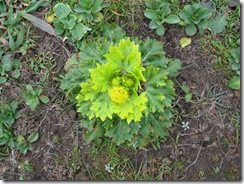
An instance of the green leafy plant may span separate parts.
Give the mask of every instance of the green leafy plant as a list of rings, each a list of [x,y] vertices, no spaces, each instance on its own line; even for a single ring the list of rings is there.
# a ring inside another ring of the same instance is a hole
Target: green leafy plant
[[[76,40],[80,40],[84,35],[85,31],[85,26],[81,23],[81,19],[77,21],[77,16],[73,13],[71,11],[70,5],[62,3],[59,3],[55,5],[53,10],[56,17],[53,21],[53,23],[55,27],[55,32],[59,35],[65,35],[69,38]]]
[[[11,148],[15,147],[15,136],[12,129],[12,126],[17,119],[21,117],[21,114],[17,111],[18,103],[19,102],[14,101],[12,102],[8,105],[3,104],[2,100],[1,102],[0,115],[0,145],[3,148],[4,145]],[[2,150],[2,148],[0,152],[2,156],[3,155]]]
[[[12,126],[15,122],[15,121],[21,117],[21,115],[17,110],[18,106],[18,102],[14,101],[7,105],[2,101],[0,101],[0,146],[4,146],[2,148],[6,147],[12,149],[17,148],[21,153],[26,154],[28,150],[32,151],[32,148],[30,144],[38,140],[39,134],[36,132],[30,134],[26,140],[23,135],[16,135],[13,130]],[[0,151],[1,155],[2,155],[2,150]]]
[[[96,41],[85,43],[87,42],[81,42],[81,51],[77,54],[73,54],[68,60],[65,65],[64,70],[68,73],[64,76],[60,76],[61,80],[59,79],[55,79],[61,82],[60,87],[65,92],[66,96],[73,104],[77,104],[77,100],[76,97],[79,93],[81,88],[80,87],[80,83],[90,76],[89,69],[91,68],[95,68],[97,63],[101,64],[105,63],[103,56],[108,50],[111,43],[117,42],[125,36],[125,34],[121,28],[115,24],[103,24],[100,29],[102,32],[103,39],[99,39],[95,42]],[[101,57],[96,56],[98,51],[100,56],[101,54]],[[82,63],[79,58],[84,58]],[[94,50],[95,47],[98,50]]]
[[[171,9],[169,5],[169,3],[164,3],[151,0],[151,1],[146,2],[147,9],[146,10],[144,14],[147,18],[151,19],[149,26],[150,29],[156,29],[156,31],[159,36],[163,36],[165,33],[165,28],[163,24],[165,23],[172,24],[176,24],[180,22],[180,18],[175,14],[171,14]]]
[[[45,7],[49,5],[49,4],[48,2],[44,0],[40,0],[36,1],[35,0],[33,1],[27,2],[27,7],[25,8],[25,12],[27,13],[31,13],[36,11],[37,9],[41,7]]]
[[[41,95],[43,91],[44,90],[40,87],[38,87],[38,88],[34,90],[32,86],[31,85],[27,85],[26,87],[27,91],[24,93],[24,97],[26,101],[26,103],[30,108],[33,112],[35,110],[37,106],[40,102],[40,101],[44,103],[48,103],[49,102],[49,98],[47,96],[43,95]]]
[[[182,18],[186,24],[186,30],[185,30],[187,35],[192,36],[196,34],[197,30],[197,29],[201,32],[199,33],[203,32],[203,30],[207,28],[206,25],[207,21],[212,15],[212,11],[206,8],[199,3],[191,5],[186,5],[183,10],[179,13],[180,18]]]
[[[239,47],[235,49],[231,49],[230,52],[231,55],[228,59],[228,60],[231,64],[231,69],[237,73],[239,76],[240,74],[240,62],[241,58],[240,51],[240,47]]]
[[[7,31],[2,34],[1,35],[1,40],[3,44],[5,53],[9,48],[11,51],[11,55],[14,55],[15,51],[20,47],[23,42],[25,31],[24,27],[19,25],[19,24],[21,20],[22,19],[17,16],[14,16],[14,10],[13,8],[9,8],[8,12],[6,12],[2,13],[2,21],[1,19],[2,24],[6,30]],[[7,11],[6,8],[5,11]]]
[[[231,78],[228,82],[228,87],[230,87],[232,89],[239,90],[240,89],[240,85],[241,81],[240,80],[240,76],[235,76]]]
[[[91,30],[91,26],[93,25],[93,22],[98,22],[102,19],[102,15],[100,12],[104,6],[102,0],[84,0],[86,1],[81,1],[73,7],[68,4],[62,3],[57,3],[54,7],[53,9],[55,17],[53,20],[54,28],[55,26],[55,31],[57,34],[62,36],[69,41],[75,43],[78,48],[79,48],[79,40],[80,40],[85,36],[87,32]]]
[[[216,34],[220,33],[225,30],[226,26],[228,22],[227,21],[227,17],[225,13],[225,12],[223,13],[217,13],[219,14],[215,17],[211,19],[210,20],[207,27],[208,27],[209,30],[214,32]]]
[[[185,94],[185,98],[186,102],[190,102],[192,98],[192,94],[193,95],[190,91],[190,87],[186,85],[183,84],[181,87],[181,88],[184,92]]]
[[[230,79],[228,83],[228,87],[230,87],[232,89],[236,89],[236,90],[240,89],[240,62],[241,58],[240,51],[240,47],[239,47],[235,49],[231,49],[230,52],[231,56],[228,58],[228,62],[229,61],[231,65],[231,69],[238,75],[236,77],[236,75]]]
[[[22,135],[18,135],[18,136],[13,133],[12,125],[13,125],[15,121],[21,117],[21,114],[17,111],[18,103],[19,102],[14,101],[8,105],[4,105],[2,101],[1,103],[0,114],[0,146],[6,146],[9,148],[17,148],[21,153],[26,154],[27,151],[32,149],[31,148],[30,143],[32,143],[36,141],[38,139],[39,135],[37,132],[30,134],[27,140],[27,142]]]
[[[21,135],[18,135],[16,138],[16,142],[17,140],[16,145],[17,148],[21,153],[26,154],[27,152],[28,151],[32,151],[32,148],[31,143],[33,143],[37,141],[39,137],[39,133],[37,132],[33,132],[35,133],[31,133],[28,137],[29,138],[25,139],[25,136]]]
[[[103,0],[78,0],[79,4],[75,5],[74,7],[74,11],[79,14],[84,21],[89,23],[93,21],[98,23],[103,16],[100,11],[102,10],[102,8],[107,4],[103,3]]]
[[[159,142],[165,140],[170,130],[172,113],[171,112],[172,107],[171,102],[174,98],[174,92],[173,83],[169,78],[177,75],[181,65],[180,60],[170,59],[166,58],[161,43],[154,40],[150,40],[142,41],[138,40],[132,41],[129,39],[118,39],[118,33],[117,38],[111,37],[102,37],[93,42],[87,43],[83,42],[85,49],[80,52],[78,56],[74,55],[67,62],[65,67],[67,74],[62,78],[61,87],[66,93],[66,95],[72,102],[78,106],[78,110],[82,116],[80,125],[86,129],[86,137],[87,141],[96,140],[103,137],[109,137],[117,144],[136,145],[139,149],[151,142]],[[115,32],[109,30],[105,35],[109,32],[112,36]],[[75,76],[72,84],[69,84],[73,76]]]
[[[139,89],[142,89],[141,83],[145,82],[145,78],[142,72],[145,70],[141,64],[141,58],[140,53],[137,46],[129,40],[121,40],[118,47],[110,47],[109,52],[111,53],[104,55],[108,62],[106,64],[102,65],[97,64],[97,68],[93,69],[90,69],[91,76],[91,80],[85,83],[81,83],[81,93],[77,97],[79,110],[78,111],[87,116],[91,119],[95,117],[100,118],[103,122],[107,117],[112,120],[113,114],[117,115],[122,119],[126,119],[129,124],[133,120],[137,122],[142,118],[142,113],[146,108],[146,104],[147,100],[145,91],[140,93],[142,94],[138,94]]]
[[[1,58],[0,67],[0,84],[3,84],[11,77],[16,79],[20,77],[20,70],[18,69],[20,62],[20,60],[18,59],[12,59],[10,54],[3,56],[3,51],[0,51],[0,60]]]

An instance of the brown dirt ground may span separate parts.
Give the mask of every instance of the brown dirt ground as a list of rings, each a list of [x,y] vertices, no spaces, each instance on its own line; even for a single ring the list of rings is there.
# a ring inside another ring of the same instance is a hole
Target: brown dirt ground
[[[226,75],[215,64],[215,59],[208,50],[208,48],[202,48],[199,36],[193,36],[191,45],[183,49],[179,46],[179,40],[185,36],[184,30],[172,26],[163,37],[155,36],[155,32],[147,28],[148,20],[139,19],[136,23],[140,27],[132,32],[129,26],[127,32],[129,36],[134,35],[144,38],[148,37],[155,38],[164,42],[166,52],[168,57],[177,58],[182,61],[183,67],[179,76],[175,79],[178,83],[189,85],[194,96],[191,103],[185,102],[183,92],[176,83],[177,98],[175,102],[175,109],[181,114],[189,115],[179,120],[190,122],[190,130],[183,131],[180,126],[181,122],[176,122],[172,129],[172,133],[168,141],[163,144],[161,149],[157,150],[150,148],[127,154],[126,150],[121,149],[121,153],[126,154],[137,167],[137,169],[156,176],[159,163],[162,163],[164,158],[169,158],[172,170],[164,175],[159,179],[171,180],[240,180],[241,176],[240,171],[241,166],[240,157],[240,141],[236,144],[233,139],[235,135],[235,128],[231,119],[233,114],[240,113],[240,92],[231,90],[225,86],[227,81]],[[27,180],[89,180],[93,178],[89,171],[94,172],[100,165],[104,166],[108,158],[102,153],[98,155],[97,160],[92,159],[89,155],[92,145],[85,142],[82,138],[82,130],[78,129],[77,116],[74,108],[68,106],[65,102],[65,97],[60,91],[58,84],[54,79],[61,74],[66,60],[74,50],[71,46],[63,44],[60,40],[40,31],[36,30],[35,34],[42,37],[36,40],[35,48],[28,50],[27,56],[28,60],[21,62],[21,78],[17,81],[10,81],[3,86],[2,94],[5,99],[22,101],[18,109],[22,116],[14,125],[15,133],[20,134],[24,132],[28,135],[37,130],[40,135],[39,141],[32,144],[34,150],[23,155],[16,151],[12,151],[8,157],[0,158],[0,178],[7,180],[19,180],[20,175],[25,176]],[[52,100],[47,104],[40,104],[36,112],[32,112],[19,95],[22,88],[21,84],[31,84],[40,82],[45,76],[47,69],[41,69],[38,75],[33,74],[29,61],[41,52],[49,52],[53,59],[55,66],[43,83],[45,88],[44,94]],[[26,159],[33,166],[32,172],[20,167]],[[221,170],[217,174],[213,174],[213,168],[217,167]],[[184,163],[182,168],[174,166],[180,162]],[[179,141],[175,142],[178,133],[180,134]],[[226,138],[231,144],[225,144]],[[75,146],[79,149],[74,151]]]

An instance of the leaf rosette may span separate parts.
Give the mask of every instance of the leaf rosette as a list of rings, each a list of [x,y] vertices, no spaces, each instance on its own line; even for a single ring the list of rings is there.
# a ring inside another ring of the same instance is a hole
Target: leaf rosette
[[[84,115],[88,115],[90,119],[95,117],[100,118],[103,122],[107,118],[112,119],[115,114],[129,123],[133,121],[137,122],[141,120],[143,112],[146,108],[146,104],[147,100],[146,93],[142,88],[140,84],[146,81],[143,72],[145,69],[142,65],[141,53],[139,51],[139,46],[129,40],[122,39],[117,46],[110,46],[108,54],[104,55],[108,63],[101,65],[97,64],[96,68],[89,70],[91,78],[88,81],[81,84],[81,93],[77,96],[78,104],[78,112]],[[88,107],[90,111],[86,111]]]
[[[65,92],[66,96],[73,104],[77,104],[78,110],[81,114],[80,126],[85,128],[84,138],[88,141],[99,141],[105,137],[109,138],[118,145],[126,144],[135,148],[142,148],[150,143],[159,145],[162,142],[166,140],[173,122],[172,103],[176,95],[174,89],[173,83],[170,78],[178,76],[181,65],[180,60],[166,57],[163,48],[163,43],[152,39],[143,40],[133,39],[133,42],[128,39],[124,39],[125,35],[124,31],[116,25],[107,25],[102,28],[103,31],[100,38],[90,42],[81,42],[82,50],[77,54],[75,54],[66,62],[65,69],[68,73],[62,77],[61,89]]]

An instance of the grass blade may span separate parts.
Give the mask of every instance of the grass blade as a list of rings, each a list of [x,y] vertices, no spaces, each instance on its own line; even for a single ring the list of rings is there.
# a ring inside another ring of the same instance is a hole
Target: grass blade
[[[25,10],[27,13],[31,13],[36,11],[39,7],[44,6],[48,6],[49,5],[47,1],[43,0],[39,0],[41,1],[34,2],[29,5]]]
[[[12,29],[8,29],[8,34],[9,42],[9,46],[11,50],[11,54],[14,54],[16,47],[15,48],[15,43],[11,34]]]
[[[25,31],[24,27],[21,27],[21,28],[16,41],[16,48],[20,48],[18,47],[23,43]]]

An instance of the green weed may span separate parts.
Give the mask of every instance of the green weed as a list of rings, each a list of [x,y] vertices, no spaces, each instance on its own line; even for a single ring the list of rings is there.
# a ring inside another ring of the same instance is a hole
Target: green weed
[[[152,0],[153,1],[148,1],[145,3],[147,7],[147,8],[144,14],[147,18],[151,19],[149,26],[150,29],[156,29],[156,33],[160,36],[163,36],[165,33],[165,27],[162,25],[165,23],[172,24],[176,24],[180,22],[180,18],[175,14],[171,14],[171,8],[169,3],[166,3],[154,1]]]
[[[23,95],[26,101],[26,105],[28,105],[32,111],[34,111],[39,103],[40,103],[40,101],[43,103],[47,103],[49,102],[49,98],[47,96],[43,95],[42,96],[43,88],[39,86],[37,89],[32,89],[34,88],[30,85],[27,85],[26,87],[26,91]]]
[[[2,146],[6,146],[12,149],[17,148],[21,153],[25,154],[30,150],[31,152],[32,148],[30,144],[34,142],[39,138],[39,133],[35,132],[29,135],[27,139],[26,139],[24,135],[15,135],[13,131],[12,126],[17,119],[21,117],[21,114],[17,111],[18,103],[19,102],[13,101],[10,105],[6,105],[2,102],[1,101],[0,120],[0,145]],[[5,151],[3,152],[6,152],[6,148]]]

